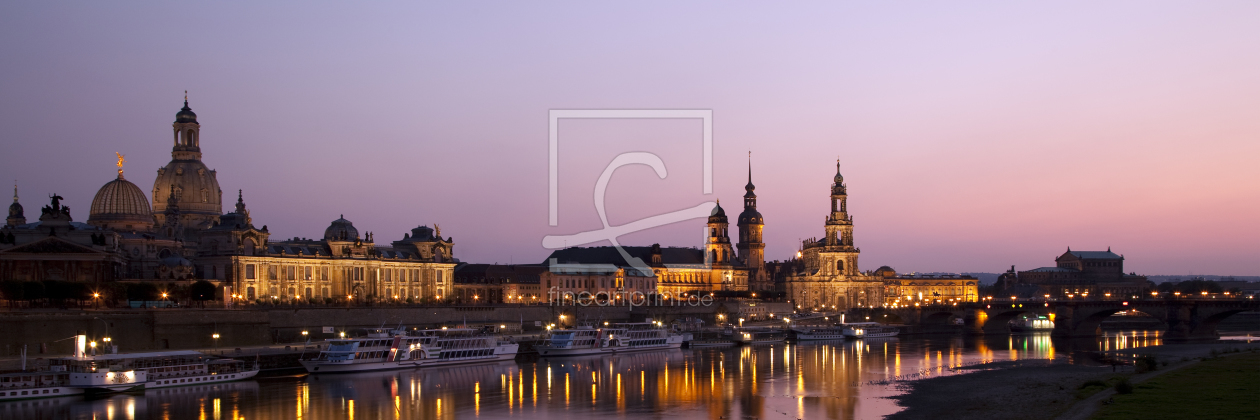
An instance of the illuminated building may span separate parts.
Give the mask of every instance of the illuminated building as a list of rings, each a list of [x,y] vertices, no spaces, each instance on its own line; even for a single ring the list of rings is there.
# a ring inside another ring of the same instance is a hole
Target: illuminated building
[[[882,279],[869,273],[861,273],[858,268],[858,257],[861,250],[854,245],[853,232],[853,220],[847,211],[847,188],[837,162],[837,171],[831,187],[831,211],[825,222],[825,236],[821,239],[809,239],[802,242],[798,260],[783,265],[793,269],[784,274],[782,286],[787,298],[794,302],[802,310],[842,310],[852,307],[866,307],[879,306],[884,303],[884,284]]]

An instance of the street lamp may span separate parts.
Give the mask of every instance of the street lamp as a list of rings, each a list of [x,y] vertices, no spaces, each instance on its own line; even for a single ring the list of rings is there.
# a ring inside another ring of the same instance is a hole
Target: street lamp
[[[217,332],[212,334],[212,337],[214,341],[214,347],[216,351],[217,349],[218,341],[220,337],[220,336]]]

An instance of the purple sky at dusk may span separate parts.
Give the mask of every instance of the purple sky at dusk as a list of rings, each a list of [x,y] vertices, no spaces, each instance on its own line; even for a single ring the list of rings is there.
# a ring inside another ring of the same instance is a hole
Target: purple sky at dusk
[[[455,256],[467,262],[540,262],[550,252],[541,246],[542,236],[600,228],[591,198],[595,180],[616,154],[633,151],[657,152],[670,170],[663,181],[645,166],[620,169],[607,190],[610,223],[621,224],[720,198],[732,220],[740,211],[750,149],[770,260],[791,257],[800,239],[821,235],[836,158],[842,161],[863,271],[887,264],[901,271],[999,271],[1047,266],[1066,249],[1112,249],[1126,256],[1126,270],[1146,274],[1260,275],[1260,1],[1190,2],[827,2],[811,4],[664,2],[566,2],[314,4],[307,2],[226,3],[18,2],[0,3],[0,180],[16,180],[29,218],[53,191],[65,197],[76,220],[84,221],[95,190],[114,177],[114,151],[127,155],[126,177],[149,194],[157,169],[170,161],[171,126],[185,90],[202,126],[204,163],[217,170],[227,212],[241,188],[256,225],[268,225],[274,239],[318,236],[340,213],[384,243],[421,224],[437,224],[456,241]],[[560,225],[548,226],[548,109],[713,109],[715,194],[702,195],[699,120],[562,121]],[[627,235],[622,244],[700,245],[701,219]]]

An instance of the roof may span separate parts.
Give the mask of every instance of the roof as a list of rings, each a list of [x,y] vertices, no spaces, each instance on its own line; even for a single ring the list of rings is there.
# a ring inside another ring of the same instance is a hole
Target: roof
[[[1027,271],[1032,272],[1079,272],[1079,270],[1069,268],[1053,267],[1042,267],[1034,269]]]
[[[461,283],[474,282],[479,282],[483,280],[505,280],[516,283],[538,283],[540,274],[547,270],[547,266],[535,264],[501,265],[497,264],[460,264],[455,268],[454,277],[456,281]]]
[[[206,355],[197,351],[186,350],[184,351],[174,351],[158,352],[136,353],[109,354],[94,356],[89,356],[82,358],[77,358],[69,357],[65,359],[73,360],[114,360],[129,359],[152,358],[179,357],[198,357]]]
[[[605,246],[603,247],[574,247],[554,251],[543,264],[549,264],[552,259],[561,264],[610,264],[620,266],[630,265],[622,256],[616,247]],[[659,248],[661,255],[661,265],[704,265],[704,251],[693,248],[638,246],[623,246],[622,249],[632,257],[641,259],[645,264],[652,265],[652,254],[654,248]]]
[[[1114,253],[1109,250],[1105,251],[1068,251],[1067,253],[1081,259],[1122,259],[1123,257]]]

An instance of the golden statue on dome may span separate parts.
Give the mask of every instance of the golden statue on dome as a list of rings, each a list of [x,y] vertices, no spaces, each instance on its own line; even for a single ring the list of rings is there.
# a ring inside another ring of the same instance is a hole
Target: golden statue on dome
[[[118,175],[119,179],[123,179],[123,165],[125,161],[124,155],[116,151],[117,161],[116,165],[118,168]]]

